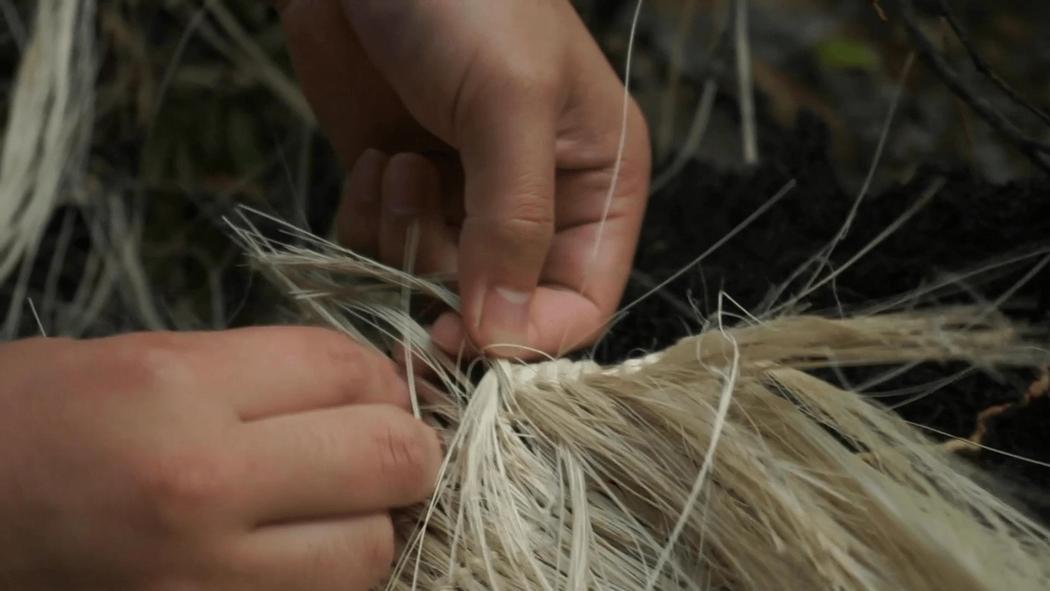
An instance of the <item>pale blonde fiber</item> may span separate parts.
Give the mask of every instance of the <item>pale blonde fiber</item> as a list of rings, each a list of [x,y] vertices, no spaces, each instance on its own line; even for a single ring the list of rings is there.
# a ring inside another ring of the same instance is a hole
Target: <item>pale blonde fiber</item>
[[[883,366],[961,360],[982,367],[1044,363],[1046,352],[1026,345],[1017,329],[989,310],[947,309],[842,319],[795,316],[723,326],[718,318],[703,332],[668,349],[613,367],[558,359],[534,365],[492,361],[476,386],[430,346],[422,329],[397,309],[397,290],[408,288],[457,304],[455,297],[440,285],[381,266],[322,240],[295,233],[302,246],[288,247],[266,240],[242,223],[235,230],[260,267],[297,298],[308,316],[360,338],[367,333],[379,349],[408,338],[421,358],[435,370],[445,393],[429,399],[428,418],[445,433],[447,456],[433,501],[400,516],[404,545],[389,590],[740,589],[974,590],[1050,588],[1050,537],[1047,530],[980,485],[948,452],[892,413],[810,374],[812,370],[850,366]]]
[[[6,313],[0,335],[7,338],[14,336],[27,292],[29,273],[45,230],[57,206],[76,201],[75,188],[84,185],[85,167],[93,120],[94,72],[94,0],[39,0],[35,10],[34,24],[13,81],[0,148],[0,281],[10,281],[14,287],[11,307]]]

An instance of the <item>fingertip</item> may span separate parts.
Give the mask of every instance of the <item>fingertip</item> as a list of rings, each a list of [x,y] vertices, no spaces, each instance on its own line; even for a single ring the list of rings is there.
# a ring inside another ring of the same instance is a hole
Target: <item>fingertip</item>
[[[529,344],[529,326],[532,308],[533,293],[522,289],[497,285],[489,288],[485,294],[478,332],[479,341],[482,346],[492,349],[493,354],[499,356],[514,355],[514,350],[518,349],[517,353],[521,353],[520,348]]]
[[[452,312],[446,312],[440,316],[430,329],[430,336],[437,347],[454,358],[471,358],[477,356],[478,352],[472,343],[461,316]]]

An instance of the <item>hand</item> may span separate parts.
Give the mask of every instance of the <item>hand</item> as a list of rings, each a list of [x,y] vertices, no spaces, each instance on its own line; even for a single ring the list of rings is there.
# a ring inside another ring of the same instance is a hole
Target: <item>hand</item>
[[[87,342],[42,339],[0,344],[0,587],[16,589],[170,589],[321,590],[366,589],[387,575],[395,549],[389,509],[421,502],[431,491],[442,453],[435,433],[405,411],[408,392],[389,361],[364,350],[340,335],[316,328],[259,328],[211,334],[140,334]]]
[[[421,273],[455,273],[463,301],[463,320],[448,313],[436,322],[431,335],[445,349],[455,351],[466,338],[478,345],[512,344],[558,354],[594,340],[616,309],[630,270],[647,196],[650,161],[647,126],[634,101],[628,103],[627,143],[614,196],[607,205],[619,145],[624,105],[624,87],[567,0],[277,0],[296,71],[320,121],[349,171],[346,194],[337,222],[340,238],[352,248],[400,268],[407,227],[417,220],[422,233],[416,268]],[[498,354],[528,357],[523,347],[503,348]]]

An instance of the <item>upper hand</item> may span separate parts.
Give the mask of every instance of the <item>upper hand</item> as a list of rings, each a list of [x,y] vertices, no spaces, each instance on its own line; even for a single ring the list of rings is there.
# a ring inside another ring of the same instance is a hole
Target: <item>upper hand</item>
[[[417,219],[422,232],[416,271],[456,273],[463,302],[463,319],[447,313],[431,331],[437,343],[452,351],[465,339],[482,347],[510,343],[557,355],[595,339],[617,306],[629,272],[647,197],[650,156],[646,124],[634,101],[628,101],[627,142],[616,190],[607,204],[621,133],[625,89],[567,0],[284,0],[278,2],[297,73],[323,127],[350,172],[337,226],[343,242],[392,266],[401,266],[407,227]],[[498,350],[502,355],[529,356],[524,348]]]

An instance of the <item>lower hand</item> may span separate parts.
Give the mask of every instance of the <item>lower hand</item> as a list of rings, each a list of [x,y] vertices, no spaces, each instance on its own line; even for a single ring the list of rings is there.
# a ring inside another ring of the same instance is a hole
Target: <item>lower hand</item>
[[[407,390],[391,363],[333,332],[304,328],[258,328],[210,334],[140,334],[86,342],[41,339],[0,344],[0,587],[19,589],[95,589],[324,590],[367,589],[387,575],[394,555],[394,535],[388,511],[419,502],[431,493],[442,454],[436,434],[406,412]]]

